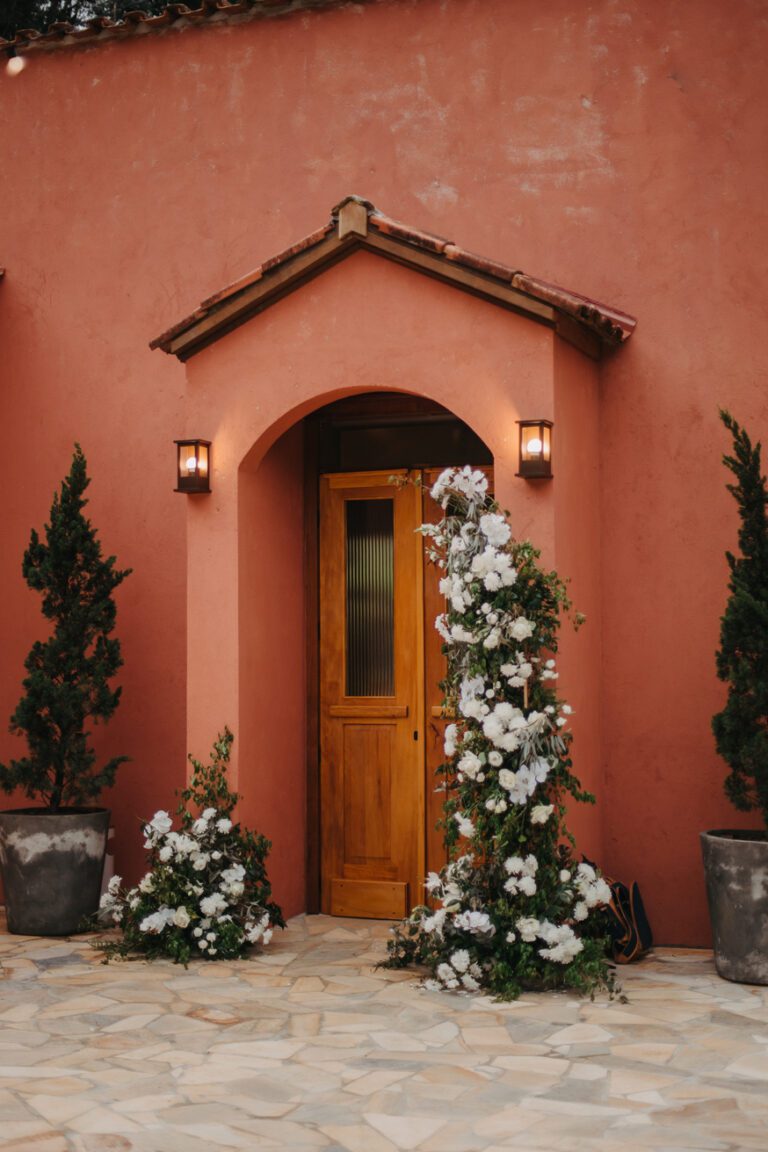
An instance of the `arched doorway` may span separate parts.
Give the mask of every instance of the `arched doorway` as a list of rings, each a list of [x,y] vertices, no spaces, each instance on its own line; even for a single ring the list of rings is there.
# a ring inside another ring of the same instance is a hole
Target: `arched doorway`
[[[438,512],[428,493],[440,469],[465,463],[492,468],[491,451],[468,426],[439,404],[401,392],[357,395],[324,407],[306,420],[307,524],[317,535],[307,559],[314,569],[316,617],[310,613],[309,788],[309,886],[319,910],[333,915],[399,918],[422,900],[424,874],[444,862],[442,835],[435,827],[443,809],[434,774],[442,758],[441,691],[443,660],[432,622],[441,608],[437,569],[425,563],[419,525]]]

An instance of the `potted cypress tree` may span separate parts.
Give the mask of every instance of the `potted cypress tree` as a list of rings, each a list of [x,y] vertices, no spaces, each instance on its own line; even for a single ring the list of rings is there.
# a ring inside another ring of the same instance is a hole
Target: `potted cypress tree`
[[[765,828],[753,831],[715,830],[701,835],[717,970],[723,978],[745,983],[768,984],[768,745],[768,493],[761,467],[760,444],[753,446],[748,435],[726,410],[719,413],[733,440],[733,454],[722,459],[736,480],[727,486],[737,501],[740,519],[738,556],[726,553],[730,570],[729,597],[721,622],[720,647],[716,657],[717,675],[729,685],[726,705],[712,720],[717,750],[730,768],[724,790],[738,810],[760,812]]]
[[[42,611],[52,625],[47,639],[35,642],[26,660],[25,692],[11,718],[10,731],[27,739],[28,755],[0,767],[0,786],[8,794],[20,789],[40,806],[0,812],[0,849],[9,931],[29,935],[63,935],[76,930],[83,918],[97,911],[110,814],[108,810],[91,806],[103,788],[112,785],[117,768],[127,757],[119,756],[98,767],[87,723],[109,720],[117,707],[121,691],[108,683],[122,665],[119,641],[111,636],[117,615],[112,593],[131,571],[116,569],[114,556],[103,560],[96,532],[83,513],[85,491],[90,482],[82,449],[76,444],[71,469],[54,498],[43,541],[34,529],[21,566],[28,585],[42,595]]]

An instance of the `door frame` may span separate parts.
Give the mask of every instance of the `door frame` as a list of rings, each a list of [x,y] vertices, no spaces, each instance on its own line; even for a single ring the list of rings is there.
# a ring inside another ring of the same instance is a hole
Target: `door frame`
[[[321,432],[319,424],[311,418],[303,420],[304,436],[304,555],[306,710],[306,914],[319,914],[321,908],[320,686],[320,575],[319,486],[321,469]],[[424,777],[424,817],[422,833],[426,865],[438,867],[442,859],[439,853],[440,834],[432,828],[435,805],[430,803],[429,791],[432,777],[427,777],[428,741],[433,737],[443,740],[436,727],[444,717],[437,716],[439,709],[426,707],[427,684],[425,679],[422,688],[423,709],[419,719]],[[479,463],[477,467],[493,469],[492,457],[488,463]],[[423,473],[431,472],[434,466],[426,465],[421,468]],[[403,398],[411,401],[417,399],[404,393]],[[427,658],[425,649],[424,660],[426,669]],[[428,624],[424,621],[425,635]]]

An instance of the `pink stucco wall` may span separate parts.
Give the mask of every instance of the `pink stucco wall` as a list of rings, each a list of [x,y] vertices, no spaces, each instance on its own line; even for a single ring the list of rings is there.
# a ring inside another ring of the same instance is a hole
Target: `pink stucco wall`
[[[768,114],[761,87],[768,29],[750,0],[680,4],[659,0],[552,0],[383,0],[271,21],[177,31],[83,49],[33,53],[20,77],[0,76],[0,263],[8,270],[0,289],[0,409],[6,481],[0,570],[2,651],[0,722],[17,703],[24,656],[40,625],[37,603],[18,573],[31,524],[41,525],[76,438],[82,442],[94,479],[91,508],[107,549],[136,571],[119,592],[125,698],[118,717],[98,738],[105,751],[132,754],[115,791],[119,867],[135,875],[141,856],[136,818],[173,802],[189,750],[203,756],[225,716],[218,700],[238,700],[238,666],[223,657],[212,696],[188,677],[190,643],[216,640],[216,597],[208,619],[187,619],[187,598],[221,540],[228,561],[238,504],[194,503],[173,493],[172,438],[190,431],[215,438],[221,496],[230,495],[244,456],[269,427],[275,362],[242,389],[243,442],[221,436],[198,357],[189,370],[146,344],[211,292],[318,226],[341,196],[357,191],[395,217],[637,314],[641,322],[628,347],[602,365],[599,385],[578,385],[597,412],[598,497],[585,511],[584,530],[565,522],[558,485],[577,465],[564,456],[543,547],[580,565],[599,540],[598,612],[602,635],[583,640],[602,669],[589,695],[568,671],[581,666],[570,638],[564,660],[564,692],[581,693],[580,715],[602,715],[602,749],[594,745],[583,777],[599,782],[601,820],[608,868],[641,882],[660,941],[694,943],[708,940],[696,834],[701,828],[737,822],[722,797],[723,767],[714,755],[708,720],[722,698],[712,664],[727,575],[722,551],[735,543],[736,521],[718,458],[725,445],[716,406],[726,405],[759,436],[768,424],[762,363],[768,317],[762,303],[766,224],[762,150]],[[512,380],[516,337],[486,334],[510,317],[432,284],[400,328],[389,328],[388,383],[447,366],[457,412],[490,441],[535,391],[496,393],[492,419],[482,370],[507,338]],[[326,299],[370,290],[362,255],[285,302],[219,345],[222,366],[239,340],[256,348],[271,324],[297,334]],[[463,360],[449,360],[430,337],[444,313],[465,341]],[[537,523],[532,502],[507,471],[500,484],[520,501],[519,524]],[[355,323],[324,308],[325,358],[331,363],[334,327]],[[290,403],[311,406],[312,381],[304,376]],[[387,269],[386,307],[406,298],[388,278],[408,273]],[[226,594],[238,598],[237,572],[222,573]],[[0,723],[0,757],[17,750]],[[295,353],[287,346],[277,367],[288,376]],[[344,388],[345,344],[338,342],[339,388]],[[553,405],[556,423],[571,401],[561,395]],[[226,524],[204,535],[218,508]],[[271,461],[275,485],[286,457]],[[382,342],[390,318],[379,309]]]

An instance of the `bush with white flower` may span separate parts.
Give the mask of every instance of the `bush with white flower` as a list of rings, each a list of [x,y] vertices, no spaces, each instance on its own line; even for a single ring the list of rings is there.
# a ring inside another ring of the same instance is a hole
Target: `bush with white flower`
[[[229,791],[226,774],[233,737],[227,728],[214,743],[210,766],[189,757],[194,769],[189,786],[181,794],[178,831],[167,811],[158,811],[143,828],[145,847],[148,851],[148,870],[137,886],[125,891],[118,876],[113,877],[101,902],[101,921],[110,920],[123,931],[121,940],[99,942],[98,946],[108,956],[142,954],[151,958],[163,956],[186,965],[193,956],[209,959],[233,959],[252,946],[269,944],[275,926],[285,927],[280,908],[273,903],[265,863],[271,844],[265,837],[241,828],[231,817],[239,795]]]
[[[448,661],[444,708],[452,719],[445,731],[445,762],[440,769],[446,794],[443,827],[451,861],[439,874],[431,873],[426,882],[429,904],[418,907],[393,931],[387,964],[395,968],[418,963],[432,970],[424,987],[469,992],[485,989],[500,997],[515,998],[522,990],[570,987],[584,992],[613,987],[601,911],[610,901],[610,888],[590,864],[575,861],[573,840],[564,824],[566,798],[594,802],[571,772],[567,724],[572,709],[555,695],[557,639],[560,612],[571,608],[562,580],[538,566],[539,554],[529,542],[514,541],[506,517],[488,493],[485,474],[466,468],[442,472],[430,495],[444,508],[440,523],[423,525],[430,559],[441,568],[440,590],[446,598],[446,611],[435,620]]]

